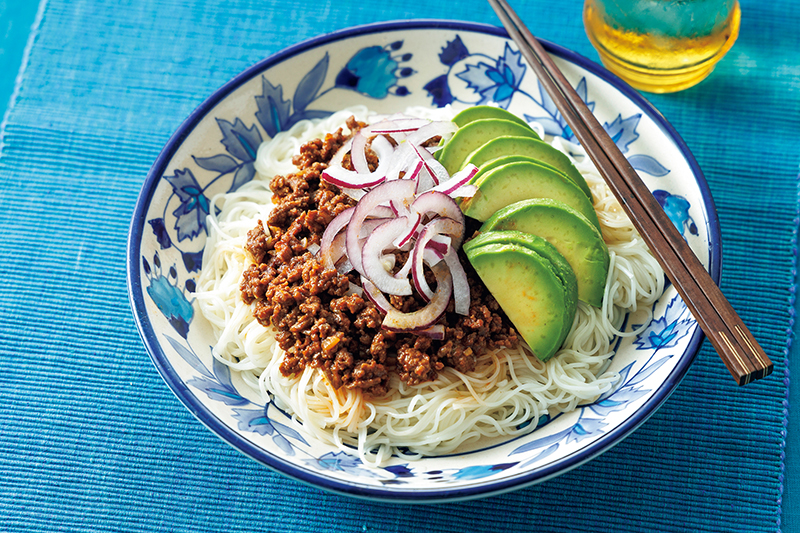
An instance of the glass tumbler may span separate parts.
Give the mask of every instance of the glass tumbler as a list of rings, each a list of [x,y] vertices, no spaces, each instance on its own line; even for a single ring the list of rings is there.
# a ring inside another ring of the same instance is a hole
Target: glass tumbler
[[[698,83],[710,74],[716,64],[730,49],[738,36],[740,21],[740,7],[737,0],[585,0],[583,14],[585,30],[592,44],[597,50],[604,65],[635,88],[645,91],[659,93],[680,91]]]

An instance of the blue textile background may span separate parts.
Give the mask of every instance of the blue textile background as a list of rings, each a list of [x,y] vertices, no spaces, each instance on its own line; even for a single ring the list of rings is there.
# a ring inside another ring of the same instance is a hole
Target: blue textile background
[[[0,0],[0,105],[5,111],[5,105],[9,102],[15,83],[15,79],[20,65],[30,28],[36,14],[38,2],[24,2],[17,0]]]
[[[487,3],[478,0],[420,5],[415,3],[320,2],[312,7],[298,1],[46,0],[41,5],[23,76],[0,137],[0,198],[6,210],[0,221],[0,531],[733,531],[779,530],[788,383],[787,356],[793,320],[800,118],[800,14],[792,1],[744,1],[741,38],[708,81],[675,95],[647,96],[683,136],[706,174],[719,211],[723,238],[723,289],[777,365],[772,378],[737,389],[711,347],[705,346],[680,388],[650,420],[619,446],[576,470],[541,485],[484,500],[426,507],[370,503],[326,493],[279,476],[237,453],[200,425],[169,392],[152,366],[134,327],[125,288],[125,248],[129,219],[142,181],[164,143],[186,115],[216,88],[252,63],[301,39],[358,24],[406,18],[447,18],[498,23]],[[521,0],[513,4],[536,34],[596,59],[581,26],[581,1]]]

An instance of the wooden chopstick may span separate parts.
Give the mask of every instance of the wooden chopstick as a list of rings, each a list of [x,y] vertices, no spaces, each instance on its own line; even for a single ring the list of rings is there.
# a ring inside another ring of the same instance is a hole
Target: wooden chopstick
[[[488,0],[491,5],[581,144],[600,172],[699,324],[716,349],[728,370],[740,386],[764,377],[772,372],[773,364],[666,214],[663,209],[610,137],[546,52],[505,0]]]

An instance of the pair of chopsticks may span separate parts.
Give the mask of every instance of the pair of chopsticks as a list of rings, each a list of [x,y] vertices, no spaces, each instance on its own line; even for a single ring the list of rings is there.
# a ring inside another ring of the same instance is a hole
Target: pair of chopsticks
[[[773,364],[668,217],[627,160],[540,44],[505,0],[488,0],[497,15],[582,145],[600,172],[699,324],[716,349],[725,365],[740,386],[772,373]]]

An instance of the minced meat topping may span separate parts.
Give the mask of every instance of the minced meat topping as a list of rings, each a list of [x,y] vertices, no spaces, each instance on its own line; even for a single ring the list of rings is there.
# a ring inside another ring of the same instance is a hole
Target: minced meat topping
[[[395,371],[403,382],[413,385],[434,379],[446,365],[466,373],[474,368],[477,357],[488,349],[517,346],[517,334],[497,303],[462,256],[471,289],[471,304],[468,316],[454,314],[452,299],[447,313],[437,322],[445,326],[444,340],[434,340],[428,337],[382,330],[383,313],[368,300],[353,292],[352,285],[360,285],[357,273],[341,274],[333,269],[325,269],[307,248],[311,244],[319,244],[324,230],[334,217],[356,203],[335,186],[320,179],[321,173],[348,137],[341,130],[305,144],[292,162],[299,168],[294,174],[274,177],[270,184],[275,205],[267,221],[261,221],[248,235],[246,247],[254,262],[245,271],[240,287],[243,300],[253,306],[254,317],[264,326],[273,326],[277,331],[277,341],[287,355],[279,368],[284,375],[289,376],[301,371],[308,365],[322,369],[333,387],[357,388],[376,398],[388,392],[390,374]],[[406,313],[424,307],[424,300],[416,296],[390,296],[390,304]],[[351,117],[346,124],[352,133],[365,125]],[[377,162],[374,157],[369,162],[372,170]]]

